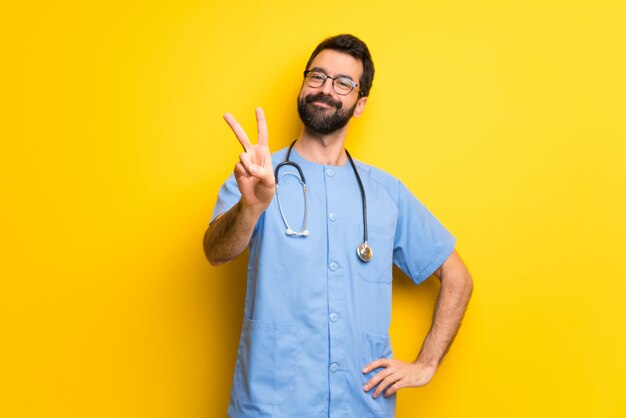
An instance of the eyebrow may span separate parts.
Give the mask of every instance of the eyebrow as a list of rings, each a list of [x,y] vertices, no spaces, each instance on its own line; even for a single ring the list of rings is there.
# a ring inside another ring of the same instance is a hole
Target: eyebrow
[[[309,70],[311,71],[318,71],[323,73],[326,75],[328,75],[326,70],[322,68],[318,67],[314,67]],[[333,77],[335,78],[340,77],[344,77],[354,81],[354,80],[350,75],[344,74],[338,74]]]

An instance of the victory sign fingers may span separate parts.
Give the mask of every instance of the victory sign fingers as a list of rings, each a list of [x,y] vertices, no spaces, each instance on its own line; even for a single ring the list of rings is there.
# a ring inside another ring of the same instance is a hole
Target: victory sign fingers
[[[239,161],[235,167],[234,172],[244,202],[256,206],[266,207],[274,196],[275,181],[268,144],[268,132],[266,120],[262,108],[258,107],[255,112],[257,123],[257,144],[252,144],[247,134],[231,113],[224,114],[224,118],[245,151],[239,155]]]

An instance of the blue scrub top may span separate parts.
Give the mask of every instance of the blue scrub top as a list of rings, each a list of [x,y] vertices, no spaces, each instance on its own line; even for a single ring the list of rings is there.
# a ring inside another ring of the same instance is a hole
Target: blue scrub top
[[[357,258],[356,247],[363,239],[362,200],[357,180],[349,162],[342,166],[327,166],[307,161],[293,149],[289,159],[301,165],[307,183],[309,206],[308,229],[311,233],[306,237],[288,236],[279,210],[276,196],[260,218],[251,237],[244,317],[228,413],[232,417],[394,417],[396,396],[372,398],[373,391],[365,393],[361,387],[381,368],[364,375],[360,370],[374,359],[393,357],[388,331],[391,318],[392,262],[417,284],[429,277],[454,250],[455,239],[400,181],[378,169],[355,160],[367,197],[368,241],[373,251],[373,259],[366,263]],[[291,227],[300,231],[304,216],[304,200],[302,188],[296,177],[282,174],[297,169],[287,166],[280,169],[280,194],[283,210]],[[233,207],[241,197],[232,174],[220,189],[212,219]],[[285,159],[287,147],[271,155],[274,167]]]

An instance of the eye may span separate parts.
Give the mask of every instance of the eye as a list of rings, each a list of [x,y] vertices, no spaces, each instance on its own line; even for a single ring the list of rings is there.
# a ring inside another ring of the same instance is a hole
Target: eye
[[[313,80],[317,80],[320,81],[325,79],[326,78],[325,74],[324,74],[320,72],[312,72],[310,73],[309,74],[309,78]]]
[[[353,88],[353,81],[349,79],[345,78],[340,78],[336,79],[337,86],[340,87],[340,88],[349,90]]]

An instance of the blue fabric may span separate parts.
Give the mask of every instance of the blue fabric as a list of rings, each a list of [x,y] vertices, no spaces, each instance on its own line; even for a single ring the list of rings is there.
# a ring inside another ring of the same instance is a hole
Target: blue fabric
[[[290,159],[302,166],[309,191],[309,237],[287,236],[275,197],[256,225],[250,244],[245,311],[228,413],[232,417],[394,417],[396,397],[374,399],[361,388],[379,369],[364,375],[360,370],[373,359],[393,357],[388,331],[391,318],[392,262],[417,284],[429,277],[453,251],[456,240],[419,201],[398,180],[378,169],[355,161],[364,185],[367,200],[369,243],[373,250],[373,258],[368,264],[357,259],[356,247],[363,239],[362,201],[357,181],[349,162],[343,166],[324,166],[305,160],[293,149]],[[300,184],[294,176],[287,175],[280,179],[281,202],[288,221],[295,231],[301,228],[304,215],[304,200]],[[234,206],[241,197],[232,174],[220,190],[212,219]],[[272,155],[274,167],[285,159],[287,148]],[[286,166],[279,173],[296,172],[294,167]]]

